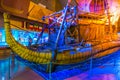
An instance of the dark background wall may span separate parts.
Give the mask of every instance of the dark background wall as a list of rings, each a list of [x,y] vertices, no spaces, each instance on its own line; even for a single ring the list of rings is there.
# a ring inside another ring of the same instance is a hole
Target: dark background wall
[[[3,27],[3,17],[1,12],[0,15],[0,28]]]
[[[34,2],[38,4],[39,3],[40,3],[46,6],[47,9],[54,11],[58,11],[62,9],[66,6],[68,0],[31,0]],[[75,0],[72,0],[72,4],[74,5],[75,4]]]

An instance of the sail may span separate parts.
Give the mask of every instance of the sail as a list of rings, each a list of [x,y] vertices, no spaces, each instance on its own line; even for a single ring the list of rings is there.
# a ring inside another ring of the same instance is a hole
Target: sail
[[[104,14],[105,10],[107,6],[106,5],[106,1],[102,0],[92,0],[90,3],[90,12],[92,12],[100,14]]]
[[[112,25],[115,25],[118,20],[120,16],[120,0],[108,0],[108,5],[109,3],[108,7],[109,5],[109,11],[112,16],[111,17],[111,21]]]
[[[78,5],[79,14],[82,12],[80,11],[90,12],[100,14],[105,14],[109,13],[111,16],[110,20],[113,26],[116,22],[117,22],[120,16],[120,0],[76,0],[76,1]],[[107,11],[108,8],[108,13]]]
[[[76,1],[78,5],[78,10],[82,11],[81,10],[83,11],[90,12],[90,11],[89,7],[92,0],[76,0]]]
[[[105,0],[76,0],[76,1],[78,5],[78,10],[81,11],[81,10],[87,12],[102,13],[100,14],[104,13],[104,10],[106,6],[105,4]]]

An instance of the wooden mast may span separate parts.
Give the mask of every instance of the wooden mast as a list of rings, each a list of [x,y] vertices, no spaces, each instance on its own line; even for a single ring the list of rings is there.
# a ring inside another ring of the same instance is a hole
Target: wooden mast
[[[110,15],[108,2],[109,1],[105,0],[105,3],[107,12],[108,20],[109,32],[110,36],[112,33],[112,28],[110,19]]]

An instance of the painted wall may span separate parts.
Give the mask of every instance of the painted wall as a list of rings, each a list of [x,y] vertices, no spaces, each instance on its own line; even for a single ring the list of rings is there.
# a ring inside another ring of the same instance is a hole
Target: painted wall
[[[19,16],[20,17],[29,19],[41,22],[42,15],[43,16],[48,15],[52,13],[53,13],[53,12],[47,9],[42,7],[42,6],[36,4],[29,0],[0,0],[0,12],[7,12],[12,15]],[[54,6],[56,6],[53,4],[56,4],[51,1],[51,5]]]
[[[32,2],[30,2],[29,9],[28,10],[29,14],[28,15],[28,19],[29,19],[42,22],[42,17],[45,16],[49,15],[53,13],[53,11],[47,9],[42,7],[42,6],[36,4]],[[47,22],[46,21],[46,23],[47,23]]]
[[[65,1],[63,0],[40,0],[36,3],[40,3],[46,6],[47,9],[54,11],[58,11],[62,9],[62,6],[61,1]],[[36,1],[34,0],[33,0],[34,2]]]
[[[25,17],[27,16],[29,4],[30,0],[0,0],[0,10],[6,12],[8,12],[15,15]]]

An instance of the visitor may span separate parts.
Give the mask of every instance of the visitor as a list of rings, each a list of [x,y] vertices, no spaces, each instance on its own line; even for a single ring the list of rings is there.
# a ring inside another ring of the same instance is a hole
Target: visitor
[[[28,38],[28,47],[30,48],[32,44],[33,41],[30,35]]]

